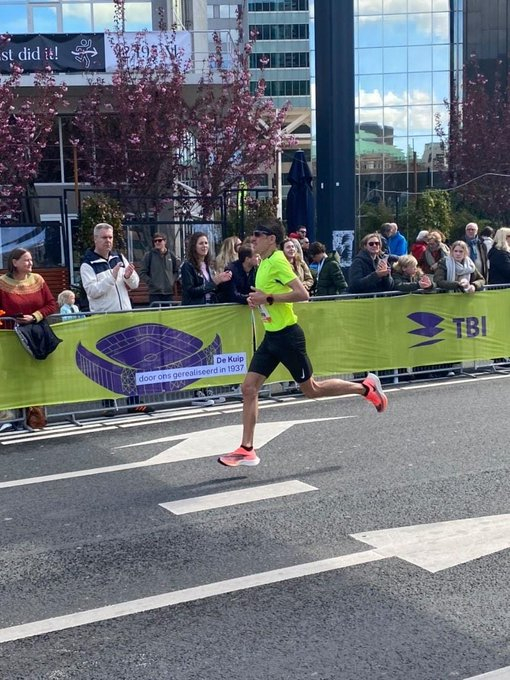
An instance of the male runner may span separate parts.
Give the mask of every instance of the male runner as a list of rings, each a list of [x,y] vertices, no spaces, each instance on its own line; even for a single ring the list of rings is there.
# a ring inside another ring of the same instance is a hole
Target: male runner
[[[278,247],[284,238],[284,231],[280,222],[271,220],[256,228],[253,233],[255,251],[261,256],[261,263],[256,274],[255,289],[248,297],[249,306],[260,311],[266,332],[251,361],[247,375],[242,385],[243,403],[243,430],[241,446],[233,452],[219,457],[218,462],[228,467],[257,465],[260,461],[253,446],[258,410],[258,393],[264,383],[280,362],[287,368],[305,396],[312,398],[350,394],[358,394],[373,403],[378,412],[383,412],[387,406],[387,400],[377,376],[371,373],[359,384],[338,379],[316,381],[313,376],[312,367],[306,352],[306,343],[303,331],[297,322],[292,303],[307,300],[309,296],[307,291],[292,269],[284,254]]]

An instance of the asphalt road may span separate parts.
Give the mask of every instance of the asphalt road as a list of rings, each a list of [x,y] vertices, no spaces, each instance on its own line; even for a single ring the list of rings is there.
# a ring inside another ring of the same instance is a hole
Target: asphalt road
[[[55,425],[38,434],[0,435],[0,679],[275,680],[462,680],[510,666],[510,551],[490,542],[493,520],[475,536],[466,528],[458,543],[417,537],[412,544],[425,560],[447,557],[453,565],[434,571],[401,557],[369,552],[374,546],[351,535],[387,529],[507,514],[509,506],[508,375],[389,390],[390,406],[383,415],[359,397],[310,402],[301,398],[262,402],[259,435],[261,464],[255,468],[226,469],[215,458],[239,439],[240,406],[234,403],[203,410],[189,409],[89,423],[83,428]],[[159,505],[206,496],[220,506],[177,514]],[[267,485],[288,494],[244,502],[234,491],[265,494]],[[462,546],[470,553],[480,549],[483,556],[462,561]]]

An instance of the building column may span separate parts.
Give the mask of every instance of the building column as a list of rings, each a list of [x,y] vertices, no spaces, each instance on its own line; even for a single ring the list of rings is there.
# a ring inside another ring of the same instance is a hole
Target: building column
[[[315,0],[315,24],[316,138],[317,160],[316,195],[317,231],[318,239],[326,244],[328,249],[333,246],[333,231],[355,231],[355,147],[354,143],[355,127],[354,104],[354,0]]]

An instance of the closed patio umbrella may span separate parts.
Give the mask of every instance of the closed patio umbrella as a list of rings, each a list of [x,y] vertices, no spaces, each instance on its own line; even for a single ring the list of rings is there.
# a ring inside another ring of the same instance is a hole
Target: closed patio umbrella
[[[291,186],[287,196],[286,211],[287,227],[289,233],[294,232],[300,226],[305,226],[310,241],[315,240],[315,206],[314,197],[312,189],[312,174],[302,150],[295,151],[295,153],[287,178]]]

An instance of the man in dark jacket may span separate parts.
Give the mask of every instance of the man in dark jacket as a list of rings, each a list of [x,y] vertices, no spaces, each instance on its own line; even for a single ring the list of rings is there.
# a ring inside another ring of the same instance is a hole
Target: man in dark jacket
[[[178,276],[179,267],[178,262],[174,254],[169,251],[167,247],[167,237],[161,233],[155,233],[153,237],[153,248],[144,255],[140,270],[140,278],[149,286],[149,302],[169,302],[172,300],[174,283]]]
[[[228,265],[227,270],[232,272],[232,278],[228,281],[220,285],[218,289],[219,302],[229,302],[241,304],[247,304],[247,298],[255,284],[255,278],[256,270],[259,258],[254,251],[253,245],[249,244],[240,247],[238,253],[239,259]]]
[[[311,261],[317,264],[317,269],[314,269],[315,278],[314,289],[314,294],[317,296],[337,295],[346,292],[347,284],[341,268],[334,254],[327,255],[325,245],[317,241],[310,244],[309,250],[309,254]]]

